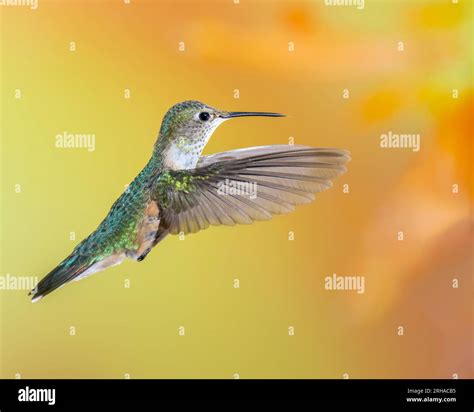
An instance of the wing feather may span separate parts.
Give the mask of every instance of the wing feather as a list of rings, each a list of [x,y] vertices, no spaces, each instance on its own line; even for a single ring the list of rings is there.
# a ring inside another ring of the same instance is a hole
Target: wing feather
[[[314,148],[303,146],[276,145],[241,149],[202,157],[194,170],[166,171],[166,178],[160,175],[155,183],[155,195],[160,204],[165,206],[162,211],[162,224],[171,234],[184,233],[193,233],[205,229],[211,225],[222,225],[249,224],[254,221],[270,219],[273,215],[292,212],[296,205],[308,203],[314,200],[315,194],[331,187],[333,179],[346,171],[345,164],[350,160],[349,153],[344,150],[328,148]],[[221,192],[222,185],[229,183],[243,188],[253,184],[257,193],[247,193],[241,190]]]

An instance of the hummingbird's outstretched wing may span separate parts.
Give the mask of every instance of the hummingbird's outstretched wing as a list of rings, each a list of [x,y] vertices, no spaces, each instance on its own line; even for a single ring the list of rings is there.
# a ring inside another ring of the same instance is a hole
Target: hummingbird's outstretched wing
[[[332,186],[331,179],[345,172],[345,165],[350,159],[348,151],[338,149],[301,146],[275,145],[236,150],[202,157],[195,168],[188,170],[166,171],[157,177],[153,190],[153,195],[161,206],[161,218],[160,227],[172,234],[185,233],[194,233],[213,225],[249,224],[258,220],[268,220],[275,214],[290,213],[296,205],[313,201],[315,193],[328,189]]]

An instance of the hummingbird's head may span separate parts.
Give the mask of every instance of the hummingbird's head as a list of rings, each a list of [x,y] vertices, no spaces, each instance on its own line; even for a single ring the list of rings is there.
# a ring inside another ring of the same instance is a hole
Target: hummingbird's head
[[[208,142],[214,131],[220,124],[226,120],[237,117],[250,116],[260,116],[279,117],[284,116],[277,113],[261,112],[227,112],[216,109],[198,101],[185,101],[175,105],[168,111],[163,119],[158,139],[155,145],[155,154],[160,154],[163,158],[164,166],[173,169],[190,169],[195,167],[200,156],[205,146]]]

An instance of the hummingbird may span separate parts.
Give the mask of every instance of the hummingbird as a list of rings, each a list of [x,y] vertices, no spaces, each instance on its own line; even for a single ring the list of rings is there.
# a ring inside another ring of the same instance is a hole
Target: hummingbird
[[[332,179],[346,171],[345,164],[350,160],[349,151],[332,148],[317,148],[299,145],[274,145],[245,148],[208,155],[201,154],[216,128],[226,120],[249,116],[283,117],[283,114],[268,112],[230,112],[217,109],[200,102],[190,100],[173,105],[165,115],[149,161],[113,205],[107,215],[94,232],[78,244],[68,256],[44,277],[30,293],[32,301],[36,301],[69,282],[79,280],[110,267],[120,264],[126,259],[143,261],[151,250],[168,235],[195,233],[210,226],[244,224],[250,224],[255,221],[271,219],[273,215],[292,212],[295,205],[308,203],[314,200],[315,194],[332,187]],[[253,197],[249,195],[244,189],[249,183],[256,189]]]

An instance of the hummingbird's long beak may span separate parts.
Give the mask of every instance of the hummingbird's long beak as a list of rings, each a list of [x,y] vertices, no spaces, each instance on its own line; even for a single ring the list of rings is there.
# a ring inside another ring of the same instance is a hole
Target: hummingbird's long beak
[[[220,116],[225,119],[226,119],[238,117],[255,116],[270,117],[285,117],[285,115],[284,114],[268,112],[228,112]]]

